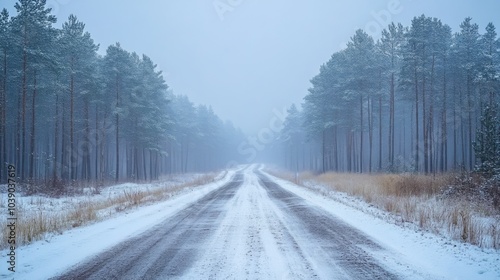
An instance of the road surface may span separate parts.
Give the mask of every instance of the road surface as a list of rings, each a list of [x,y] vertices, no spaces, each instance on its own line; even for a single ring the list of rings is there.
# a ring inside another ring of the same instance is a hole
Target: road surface
[[[363,233],[277,184],[270,176],[254,168],[247,168],[236,173],[229,183],[213,191],[168,219],[140,235],[121,243],[107,251],[73,267],[69,271],[52,279],[398,279],[407,277],[398,274],[380,255],[391,255],[386,250]]]

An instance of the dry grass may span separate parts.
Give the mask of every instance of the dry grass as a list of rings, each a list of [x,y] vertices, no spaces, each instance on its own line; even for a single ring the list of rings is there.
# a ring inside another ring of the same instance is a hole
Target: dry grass
[[[465,199],[455,198],[448,198],[441,196],[445,188],[451,184],[454,177],[450,175],[429,176],[409,174],[361,174],[329,173],[317,175],[305,173],[298,176],[284,172],[272,172],[274,175],[320,192],[329,193],[315,187],[311,187],[315,184],[325,186],[327,190],[345,193],[351,196],[357,197],[381,210],[392,213],[395,221],[402,224],[411,223],[424,230],[450,237],[453,239],[486,248],[500,249],[500,218],[487,206],[479,204],[473,204]]]
[[[393,195],[398,197],[419,196],[425,196],[429,197],[441,193],[444,187],[450,183],[452,179],[450,175],[443,175],[429,176],[408,174],[406,175],[395,175],[392,174],[388,175],[377,175],[377,184],[382,188],[381,190],[384,194],[389,196]]]
[[[81,200],[67,207],[66,211],[51,211],[49,207],[42,207],[51,200],[40,197],[31,198],[28,204],[39,206],[38,209],[44,209],[34,212],[29,210],[18,202],[17,213],[16,242],[18,246],[31,243],[31,242],[44,239],[47,235],[54,234],[60,234],[64,231],[73,228],[89,224],[109,217],[115,213],[123,211],[143,205],[165,200],[177,194],[185,188],[193,187],[206,184],[214,181],[216,174],[208,174],[197,178],[191,181],[173,186],[156,188],[151,190],[149,188],[124,191],[120,194],[104,199],[92,199],[96,196],[88,196],[85,200]],[[0,249],[7,247],[7,242],[8,230],[5,218],[0,221]],[[0,208],[6,211],[3,207],[0,203]]]

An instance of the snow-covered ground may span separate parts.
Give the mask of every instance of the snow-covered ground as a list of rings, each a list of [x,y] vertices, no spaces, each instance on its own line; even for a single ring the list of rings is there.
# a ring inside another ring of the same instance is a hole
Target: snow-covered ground
[[[154,205],[146,206],[122,212],[114,217],[85,227],[80,227],[67,231],[60,235],[50,235],[48,239],[30,244],[17,249],[16,254],[16,272],[12,273],[7,270],[7,250],[1,250],[0,279],[47,279],[67,269],[71,266],[88,258],[127,239],[138,235],[189,205],[198,199],[230,180],[236,170],[229,170],[223,178],[219,178],[214,182],[203,186],[187,189],[179,195],[168,200]],[[128,189],[142,187],[135,184],[122,184],[104,191],[104,195],[111,195],[122,192],[124,188]],[[64,205],[66,200],[62,197],[60,205]],[[189,177],[184,179],[189,182]]]
[[[474,246],[449,240],[432,234],[390,223],[383,219],[384,213],[359,200],[340,193],[329,193],[338,196],[333,199],[329,196],[325,196],[278,178],[272,177],[281,186],[305,199],[313,204],[317,205],[367,234],[384,246],[395,252],[403,263],[410,263],[430,274],[438,276],[444,279],[500,279],[500,251],[491,249],[480,249]],[[350,201],[347,203],[342,203],[338,201]]]
[[[350,278],[343,272],[345,268],[328,261],[333,252],[325,251],[324,241],[313,240],[314,235],[302,228],[305,224],[289,213],[293,208],[284,209],[271,193],[272,189],[263,187],[252,167],[244,170],[244,181],[225,203],[217,206],[223,210],[213,235],[202,243],[196,245],[199,251],[196,259],[182,279],[309,279],[314,278],[331,279],[331,272],[338,272],[338,278]],[[382,249],[372,249],[363,247],[362,251],[388,271],[405,279],[500,279],[500,252],[492,250],[482,250],[475,247],[441,238],[434,235],[392,224],[371,214],[369,205],[358,202],[355,208],[328,197],[269,175],[272,181],[298,197],[300,204],[291,206],[310,207],[310,211],[322,216],[326,213],[350,225],[380,245]],[[11,279],[47,279],[64,271],[75,264],[83,262],[121,242],[144,232],[167,218],[172,217],[210,192],[219,189],[232,179],[237,170],[232,170],[216,182],[195,188],[158,204],[137,208],[98,223],[68,231],[60,235],[25,246],[17,250],[16,274],[8,273],[6,261],[1,261],[0,278]],[[5,260],[7,251],[1,251],[1,258]]]
[[[122,195],[126,192],[131,193],[138,191],[174,188],[185,183],[191,182],[203,176],[205,174],[192,173],[187,174],[177,174],[166,177],[159,181],[151,183],[125,183],[104,187],[97,194],[93,188],[83,188],[81,195],[55,197],[50,197],[42,195],[23,195],[21,192],[16,194],[17,209],[22,211],[25,215],[29,216],[31,212],[46,211],[57,212],[66,210],[72,207],[79,202],[91,201],[95,202],[102,201]],[[1,207],[4,208],[7,196],[6,189],[6,185],[0,185],[0,201],[4,202]],[[1,211],[0,218],[4,218],[8,211]]]

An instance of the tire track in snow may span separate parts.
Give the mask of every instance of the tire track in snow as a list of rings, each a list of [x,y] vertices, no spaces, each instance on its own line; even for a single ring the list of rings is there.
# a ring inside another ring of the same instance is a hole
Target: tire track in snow
[[[260,221],[259,212],[256,211],[258,202],[253,194],[254,185],[248,183],[249,178],[246,173],[244,182],[235,195],[227,205],[225,218],[221,221],[218,229],[207,243],[205,252],[184,277],[186,279],[271,279],[271,273],[268,268],[268,262],[266,254],[263,253],[263,244],[260,234],[264,225]]]
[[[307,255],[323,278],[348,279],[395,279],[399,278],[377,262],[378,261],[369,253],[384,250],[367,236],[335,217],[318,208],[308,204],[305,200],[281,187],[259,171],[257,171],[261,185],[264,187],[271,199],[284,214],[284,224],[288,226],[289,231],[308,247]]]
[[[309,262],[301,252],[293,238],[275,212],[272,202],[253,171],[249,170],[245,174],[245,181],[231,200],[227,205],[227,213],[216,232],[208,243],[205,252],[184,276],[184,279],[319,279]]]
[[[283,214],[274,204],[270,199],[266,191],[257,183],[259,191],[260,201],[262,201],[262,207],[260,209],[262,216],[265,217],[269,230],[263,233],[266,237],[269,255],[279,255],[283,257],[272,264],[280,276],[278,279],[319,279],[318,274],[313,267],[311,263],[306,257],[301,247],[285,225],[283,219]]]

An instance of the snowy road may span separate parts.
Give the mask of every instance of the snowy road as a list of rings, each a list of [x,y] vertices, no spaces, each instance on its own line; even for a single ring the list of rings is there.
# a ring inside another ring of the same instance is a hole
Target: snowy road
[[[409,277],[395,272],[402,270],[393,268],[395,260],[384,261],[390,254],[366,235],[318,207],[312,205],[302,198],[283,188],[260,171],[248,168],[239,172],[227,183],[153,228],[106,251],[72,268],[55,279],[396,279]],[[411,278],[425,278],[417,274]]]

